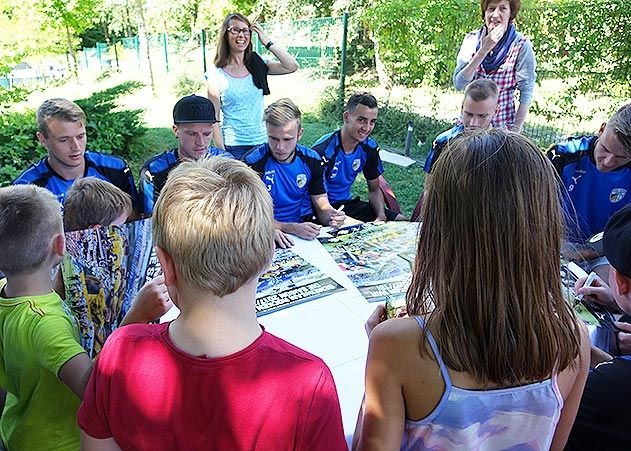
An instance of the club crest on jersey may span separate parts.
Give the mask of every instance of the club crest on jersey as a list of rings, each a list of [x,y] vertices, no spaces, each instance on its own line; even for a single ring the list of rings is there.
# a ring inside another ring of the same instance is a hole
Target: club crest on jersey
[[[306,174],[298,174],[296,178],[297,187],[302,188],[306,185],[307,179],[307,178]]]
[[[356,172],[359,168],[361,163],[360,159],[355,159],[352,164],[352,170]]]
[[[609,199],[611,203],[616,203],[622,200],[626,194],[627,190],[622,188],[614,188],[611,192],[609,196]]]

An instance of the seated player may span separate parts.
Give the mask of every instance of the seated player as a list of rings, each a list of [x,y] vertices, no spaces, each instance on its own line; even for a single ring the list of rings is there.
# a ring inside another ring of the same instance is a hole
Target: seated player
[[[461,115],[460,122],[450,129],[438,135],[434,141],[425,161],[424,171],[429,175],[433,165],[449,140],[454,138],[465,130],[487,129],[491,127],[491,123],[496,111],[498,102],[499,90],[497,85],[493,80],[482,78],[473,81],[466,86],[464,93],[464,98],[461,107]]]
[[[41,187],[29,185],[0,188],[0,240],[2,244],[0,255],[0,269],[7,277],[0,281],[0,341],[2,345],[0,356],[0,387],[7,392],[6,401],[0,422],[0,433],[4,446],[9,450],[36,450],[40,449],[79,450],[79,430],[76,424],[76,415],[91,366],[91,361],[79,342],[78,328],[62,300],[53,290],[52,271],[61,261],[65,250],[65,243],[60,205],[56,196]]]
[[[325,175],[327,195],[332,206],[338,209],[343,205],[348,216],[365,222],[376,221],[407,220],[404,216],[386,208],[383,195],[379,185],[379,176],[384,172],[377,142],[370,135],[377,121],[378,111],[377,99],[368,92],[359,92],[352,95],[347,102],[343,115],[343,125],[341,129],[323,136],[317,140],[313,147],[323,158],[325,165]],[[351,199],[351,188],[360,171],[362,170],[368,186],[369,202],[360,201],[359,197]]]
[[[130,196],[134,205],[137,200],[137,192],[132,173],[125,161],[115,156],[86,150],[87,138],[85,125],[86,121],[85,114],[77,104],[66,99],[54,98],[45,101],[37,110],[37,138],[49,155],[27,169],[15,180],[12,184],[33,184],[47,189],[54,193],[62,205],[67,191],[77,178],[92,176],[112,183]]]
[[[178,148],[166,151],[146,161],[141,169],[139,187],[141,203],[141,211],[144,216],[151,216],[155,202],[171,170],[183,161],[190,160],[197,160],[202,157],[219,155],[230,156],[227,152],[210,146],[213,135],[213,125],[217,122],[214,107],[210,100],[193,94],[182,98],[175,104],[173,111],[173,130],[178,142]]]
[[[480,78],[473,81],[467,85],[461,107],[461,115],[460,122],[450,129],[438,135],[434,141],[425,161],[424,170],[426,173],[424,186],[427,187],[431,179],[431,171],[434,164],[449,140],[453,139],[466,130],[487,129],[491,127],[491,123],[496,111],[498,103],[499,90],[497,84],[491,79]],[[421,193],[418,201],[412,216],[412,220],[418,220],[426,191],[426,187]]]
[[[567,241],[562,249],[562,254],[567,258],[581,263],[588,272],[593,269],[606,278],[607,260],[587,243],[589,238],[598,233],[602,232],[609,218],[617,211],[631,202],[631,103],[621,107],[607,123],[602,123],[598,136],[587,136],[573,137],[552,146],[547,153],[563,183],[564,209],[568,224]]]
[[[590,450],[597,449],[616,450],[631,449],[631,437],[629,433],[631,426],[631,418],[628,414],[628,407],[631,403],[631,356],[625,355],[613,358],[603,352],[592,348],[592,365],[598,364],[589,374],[576,419],[565,450]],[[589,300],[606,305],[616,304],[624,313],[631,314],[631,206],[626,206],[611,217],[605,228],[603,239],[604,254],[610,263],[609,286],[598,277],[590,287],[583,287],[585,279],[578,279],[576,286],[577,293],[584,294]],[[627,331],[629,325],[624,323],[615,323],[619,327],[624,327]]]
[[[153,218],[153,236],[169,292],[182,312],[173,322],[156,325],[131,325],[117,330],[110,336],[96,362],[78,416],[84,450],[109,449],[164,450],[188,449],[295,450],[346,450],[339,403],[332,375],[322,360],[266,332],[257,321],[255,310],[256,287],[259,275],[270,265],[274,250],[274,225],[272,201],[259,177],[242,162],[221,157],[183,163],[172,171],[155,206]]]
[[[318,222],[324,225],[335,227],[342,225],[346,218],[344,212],[335,209],[330,205],[324,185],[324,180],[322,162],[317,152],[298,143],[304,131],[301,127],[301,113],[297,106],[290,99],[280,99],[269,106],[263,114],[268,136],[268,142],[250,152],[244,161],[260,175],[274,202],[275,240],[280,247],[285,248],[294,244],[288,234],[292,234],[304,239],[311,240],[319,235],[320,225],[310,222],[314,213]]]

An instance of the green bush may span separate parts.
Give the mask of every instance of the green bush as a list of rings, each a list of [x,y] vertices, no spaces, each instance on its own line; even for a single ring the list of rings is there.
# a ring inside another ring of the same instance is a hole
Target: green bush
[[[95,93],[87,99],[75,100],[85,113],[87,120],[86,128],[88,136],[88,148],[98,151],[117,155],[126,159],[134,157],[131,151],[131,145],[134,140],[142,136],[146,130],[142,117],[143,110],[139,109],[127,110],[118,109],[116,101],[119,97],[133,92],[144,86],[140,81],[128,81],[111,88]]]
[[[76,101],[86,114],[87,120],[86,128],[88,137],[88,148],[98,151],[118,155],[126,159],[134,157],[134,141],[140,138],[146,132],[141,118],[142,110],[117,110],[116,99],[139,88],[143,84],[136,82],[127,82],[114,87],[94,94],[88,98]],[[31,164],[36,162],[46,154],[45,149],[38,144],[36,137],[36,124],[35,113],[32,109],[24,112],[14,112],[8,111],[0,115],[0,186],[6,186],[26,168]]]
[[[175,95],[179,98],[193,93],[196,93],[203,89],[205,85],[204,81],[199,77],[193,76],[187,73],[181,73],[177,78],[173,86],[173,91]]]
[[[36,130],[35,115],[33,110],[22,113],[18,112],[6,112],[0,115],[0,186],[7,186],[30,164],[36,161],[44,155],[45,151],[38,143],[35,136]]]

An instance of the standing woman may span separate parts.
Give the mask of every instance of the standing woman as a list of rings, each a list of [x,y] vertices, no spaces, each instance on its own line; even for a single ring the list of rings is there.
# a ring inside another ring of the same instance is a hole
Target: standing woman
[[[299,69],[296,60],[287,52],[272,41],[257,23],[251,24],[246,17],[238,13],[228,14],[222,25],[214,63],[215,67],[207,72],[207,84],[208,96],[215,106],[215,110],[222,113],[217,119],[222,120],[221,131],[215,133],[215,144],[231,153],[238,159],[242,160],[248,151],[266,142],[267,136],[263,122],[263,96],[270,93],[266,75],[279,75],[291,73]],[[257,32],[261,44],[270,51],[279,61],[264,60],[252,49],[251,34]]]
[[[365,401],[355,434],[355,447],[362,450],[563,449],[575,417],[589,368],[590,346],[586,331],[562,296],[559,257],[563,222],[554,169],[543,153],[523,136],[497,129],[466,135],[449,143],[434,167],[424,206],[412,282],[407,294],[408,318],[394,318],[377,325],[370,334],[365,379]],[[367,324],[367,331],[378,322],[383,309],[374,312]]]
[[[462,91],[470,81],[479,78],[489,78],[496,82],[500,90],[497,110],[492,123],[493,127],[507,128],[516,132],[521,132],[532,99],[536,76],[536,64],[531,42],[515,29],[514,21],[520,8],[520,0],[480,0],[481,10],[484,22],[484,26],[478,30],[468,33],[465,37],[457,58],[457,64],[453,78],[455,88]],[[515,90],[520,91],[519,108],[515,107]]]

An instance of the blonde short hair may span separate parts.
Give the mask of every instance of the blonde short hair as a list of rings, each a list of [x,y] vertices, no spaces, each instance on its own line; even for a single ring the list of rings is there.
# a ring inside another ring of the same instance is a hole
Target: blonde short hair
[[[51,249],[51,242],[55,234],[63,233],[61,206],[56,197],[46,189],[33,185],[17,185],[0,188],[0,241],[2,248],[0,255],[0,270],[9,276],[25,274],[40,267],[50,255]]]
[[[296,119],[297,121],[299,130],[301,126],[301,112],[297,105],[291,100],[287,98],[281,98],[267,107],[264,112],[263,119],[265,123],[272,126],[281,127]]]
[[[48,119],[56,119],[65,122],[80,122],[85,125],[86,120],[84,111],[75,103],[69,100],[61,98],[53,98],[45,101],[41,104],[36,113],[37,124],[39,132],[47,138],[49,132],[48,125]]]
[[[130,196],[114,185],[106,181],[93,177],[86,177],[77,180],[67,192],[64,202],[64,228],[66,232],[86,229],[95,225],[108,226],[118,218],[125,213],[129,216],[132,211],[132,202]]]
[[[174,263],[186,284],[220,297],[234,292],[267,268],[272,258],[274,246],[273,210],[271,198],[259,176],[242,162],[222,157],[212,157],[193,162],[184,162],[171,172],[155,206],[153,217],[154,244],[165,250],[173,259]]]

